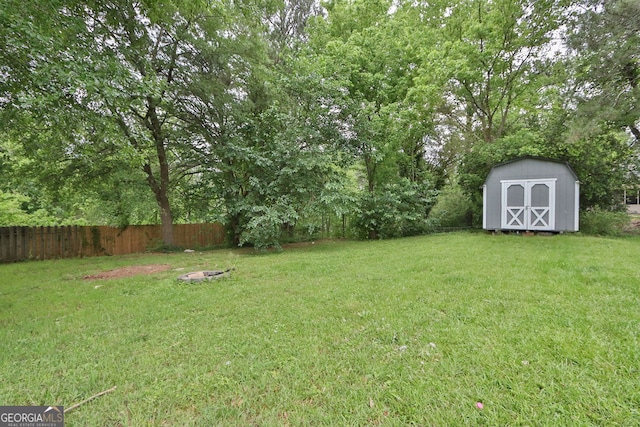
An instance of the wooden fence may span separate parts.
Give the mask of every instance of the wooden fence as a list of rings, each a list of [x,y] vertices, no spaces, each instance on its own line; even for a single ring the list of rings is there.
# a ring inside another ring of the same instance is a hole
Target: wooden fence
[[[144,252],[161,244],[161,225],[149,225],[147,226],[130,226],[124,229],[113,227],[100,226],[90,227],[70,226],[48,227],[0,227],[0,262],[9,262],[33,259],[38,260],[60,258],[83,257],[106,255],[121,255]],[[182,224],[174,225],[174,246],[186,248],[204,248],[223,244],[225,231],[223,225],[215,224]]]

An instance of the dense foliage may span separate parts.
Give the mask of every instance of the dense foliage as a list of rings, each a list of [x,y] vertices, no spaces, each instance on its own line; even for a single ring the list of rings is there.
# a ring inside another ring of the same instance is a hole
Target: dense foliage
[[[616,209],[622,187],[636,183],[640,111],[640,51],[637,2],[629,0],[472,0],[446,1],[336,0],[150,1],[142,0],[25,2],[0,0],[0,182],[0,224],[94,223],[107,224],[163,223],[165,244],[171,245],[174,222],[220,221],[227,225],[231,243],[278,247],[283,240],[321,235],[381,238],[423,233],[436,223],[480,223],[481,184],[492,165],[527,154],[569,161],[582,183],[582,208]],[[447,183],[437,215],[427,220],[439,192]]]

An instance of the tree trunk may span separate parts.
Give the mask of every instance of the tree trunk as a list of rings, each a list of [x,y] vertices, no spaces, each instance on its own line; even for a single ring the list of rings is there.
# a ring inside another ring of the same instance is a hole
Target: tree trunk
[[[228,235],[231,242],[234,246],[240,246],[240,232],[239,227],[240,223],[239,214],[232,214],[228,219]]]
[[[162,123],[158,116],[157,109],[158,101],[148,96],[147,101],[147,114],[145,118],[147,128],[150,130],[154,140],[159,169],[159,181],[154,177],[152,168],[148,165],[145,165],[148,181],[155,195],[160,211],[162,230],[162,239],[165,246],[174,246],[173,225],[173,221],[168,193],[170,185],[169,170],[169,162],[164,137],[162,130]]]
[[[635,139],[634,144],[640,141],[640,131],[636,126],[632,125],[629,126],[629,127]]]
[[[156,198],[160,209],[162,229],[162,238],[165,245],[170,246],[174,246],[173,227],[173,221],[168,193],[169,189],[169,167],[164,145],[165,144],[159,144],[158,155],[160,166],[160,187]]]
[[[168,246],[174,246],[173,223],[172,214],[171,214],[169,202],[167,197],[164,197],[162,204],[160,207],[162,232],[162,239],[164,244]]]
[[[170,246],[174,245],[173,228],[173,222],[169,199],[168,196],[168,185],[166,186],[159,184],[154,175],[151,167],[148,163],[143,166],[143,169],[146,174],[149,185],[153,192],[159,209],[162,229],[162,240],[164,245]]]

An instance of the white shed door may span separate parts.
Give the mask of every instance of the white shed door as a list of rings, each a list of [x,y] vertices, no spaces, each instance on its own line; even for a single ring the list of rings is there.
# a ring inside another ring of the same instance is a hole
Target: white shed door
[[[502,199],[501,228],[513,230],[541,230],[553,231],[555,226],[555,179],[537,179],[535,180],[517,180],[501,181],[502,189]]]

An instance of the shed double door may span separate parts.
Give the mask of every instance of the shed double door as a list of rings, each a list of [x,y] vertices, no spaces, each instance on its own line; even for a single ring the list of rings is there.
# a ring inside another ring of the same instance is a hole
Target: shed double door
[[[553,231],[555,227],[555,189],[556,179],[534,179],[530,180],[513,180],[501,181],[502,187],[502,201],[501,224],[502,229],[513,230]]]

